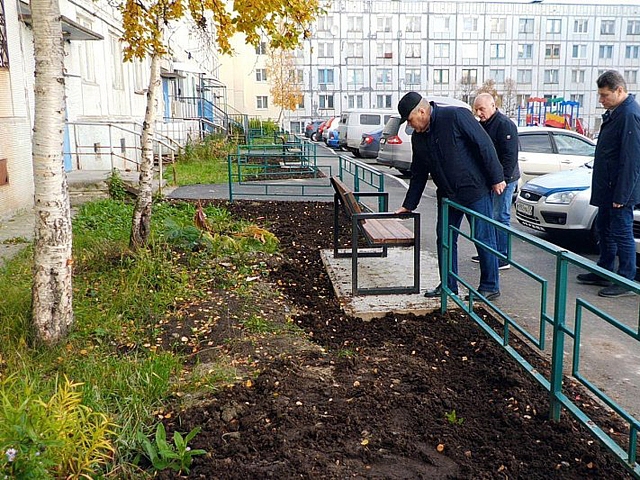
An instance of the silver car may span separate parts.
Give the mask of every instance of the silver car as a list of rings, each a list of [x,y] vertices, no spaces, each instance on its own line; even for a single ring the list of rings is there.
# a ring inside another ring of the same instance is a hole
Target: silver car
[[[553,173],[539,176],[524,184],[521,188],[515,203],[515,212],[517,220],[522,224],[533,229],[552,232],[559,230],[584,230],[590,233],[592,240],[596,239],[595,219],[598,211],[597,207],[589,204],[591,194],[592,162],[588,162],[582,166],[573,170]]]

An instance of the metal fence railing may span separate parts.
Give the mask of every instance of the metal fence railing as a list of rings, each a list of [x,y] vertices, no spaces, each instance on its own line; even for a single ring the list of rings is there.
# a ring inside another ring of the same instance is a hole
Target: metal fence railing
[[[587,376],[581,369],[583,355],[581,344],[588,333],[584,327],[583,318],[586,312],[637,345],[636,351],[640,349],[640,314],[635,318],[636,324],[632,327],[578,296],[575,300],[574,317],[570,318],[570,305],[567,287],[569,266],[575,266],[584,269],[640,295],[640,285],[602,268],[581,256],[527,234],[517,231],[448,200],[444,199],[442,203],[442,261],[441,270],[442,287],[441,311],[447,311],[447,297],[466,311],[481,328],[495,340],[550,393],[549,418],[558,421],[563,407],[568,411],[583,425],[609,450],[616,455],[634,477],[640,479],[640,465],[638,461],[638,433],[640,429],[640,421],[616,402],[592,381]],[[456,234],[478,245],[484,245],[475,238],[474,220],[470,222],[469,232],[448,225],[449,210],[453,208],[460,210],[470,218],[488,222],[508,234],[508,253],[505,257],[494,250],[488,249],[540,285],[540,316],[537,335],[521,325],[496,305],[488,301],[460,275],[452,272],[452,236]],[[563,388],[563,373],[567,369],[572,377],[610,408],[623,421],[628,425],[628,434],[623,441],[617,440],[606,430],[597,424]],[[512,244],[515,238],[553,257],[555,261],[555,273],[553,279],[543,277],[515,259],[512,253]],[[525,338],[536,348],[545,350],[547,327],[551,328],[551,369],[547,378],[525,357],[509,344],[511,332],[517,332]],[[502,320],[502,328],[496,330],[473,310],[474,300],[483,300]],[[468,304],[447,287],[447,279],[450,274],[468,289],[470,294]],[[565,358],[565,345],[570,340],[573,344],[570,366]],[[553,312],[548,312],[547,303],[553,303]],[[554,281],[556,288],[549,288]]]

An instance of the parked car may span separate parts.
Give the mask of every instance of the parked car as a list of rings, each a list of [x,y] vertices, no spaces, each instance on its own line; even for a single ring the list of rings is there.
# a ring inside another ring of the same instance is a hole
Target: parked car
[[[359,156],[363,158],[377,158],[380,144],[380,140],[382,135],[383,129],[380,129],[370,133],[366,133],[362,134],[361,142],[359,148]]]
[[[331,131],[326,142],[328,147],[335,149],[339,149],[339,134],[338,129],[336,129]]]
[[[547,174],[539,176],[525,183],[521,188],[515,203],[515,212],[517,220],[524,226],[537,230],[551,232],[562,230],[583,230],[589,233],[594,242],[597,238],[595,219],[598,211],[597,207],[590,205],[592,170],[593,162],[591,161],[573,170]]]
[[[312,138],[313,134],[315,134],[318,128],[323,122],[322,120],[314,120],[316,121],[309,122],[305,127],[305,137],[310,138]]]
[[[384,126],[380,142],[380,146],[377,159],[377,163],[395,168],[405,175],[409,173],[412,158],[411,137],[413,130],[407,123],[400,124],[400,118],[399,114],[394,114],[387,122]],[[444,106],[450,105],[463,107],[471,110],[470,106],[464,102],[450,97],[428,97],[429,101],[434,101],[437,105]]]
[[[330,135],[333,131],[337,130],[339,124],[340,118],[340,116],[337,116],[330,119],[324,128],[322,132],[322,139],[326,145],[327,143],[328,145],[328,140]]]
[[[340,147],[351,152],[354,156],[359,157],[359,148],[362,134],[383,127],[389,119],[395,112],[390,109],[349,109],[344,111],[341,115],[339,127],[339,143]]]
[[[322,140],[322,134],[328,123],[331,119],[322,122],[319,126],[316,132],[312,135],[311,139],[314,141],[318,142]]]
[[[521,176],[520,182],[521,186],[528,181],[541,175],[554,172],[574,169],[593,159],[595,151],[595,142],[587,137],[576,132],[552,127],[518,127],[519,145],[519,165]]]

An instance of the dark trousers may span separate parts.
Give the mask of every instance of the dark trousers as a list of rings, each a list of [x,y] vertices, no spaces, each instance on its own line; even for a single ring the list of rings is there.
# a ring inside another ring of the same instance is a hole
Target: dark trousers
[[[480,262],[480,279],[479,290],[487,292],[494,292],[499,290],[498,258],[487,250],[478,246],[477,250]],[[486,222],[476,219],[475,232],[475,238],[491,248],[496,249],[496,235],[495,228]],[[489,218],[493,218],[493,205],[491,195],[487,194],[471,204],[465,205],[468,209],[473,210]],[[441,235],[442,230],[441,207],[441,202],[438,198],[438,212],[436,230],[438,261],[440,272],[443,260],[442,242]],[[459,210],[449,207],[448,224],[460,228],[464,214]],[[457,239],[457,232],[453,232],[451,245],[452,255],[452,271],[457,274],[458,270]],[[449,274],[447,284],[449,288],[453,293],[458,293],[457,281]],[[474,220],[467,216],[467,220],[470,224]]]
[[[618,268],[617,273],[621,276],[633,280],[636,274],[636,252],[633,231],[633,206],[625,206],[617,209],[610,206],[600,206],[596,220],[598,229],[600,254],[598,265],[615,273],[615,260],[618,256]]]

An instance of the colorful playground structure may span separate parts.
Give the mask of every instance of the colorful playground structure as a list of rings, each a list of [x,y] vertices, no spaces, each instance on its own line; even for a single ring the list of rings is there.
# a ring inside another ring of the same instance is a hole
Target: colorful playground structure
[[[584,128],[579,118],[580,103],[575,101],[565,101],[563,97],[551,98],[532,97],[528,99],[526,107],[522,106],[518,108],[517,124],[521,126],[547,126],[573,130],[584,135]]]

